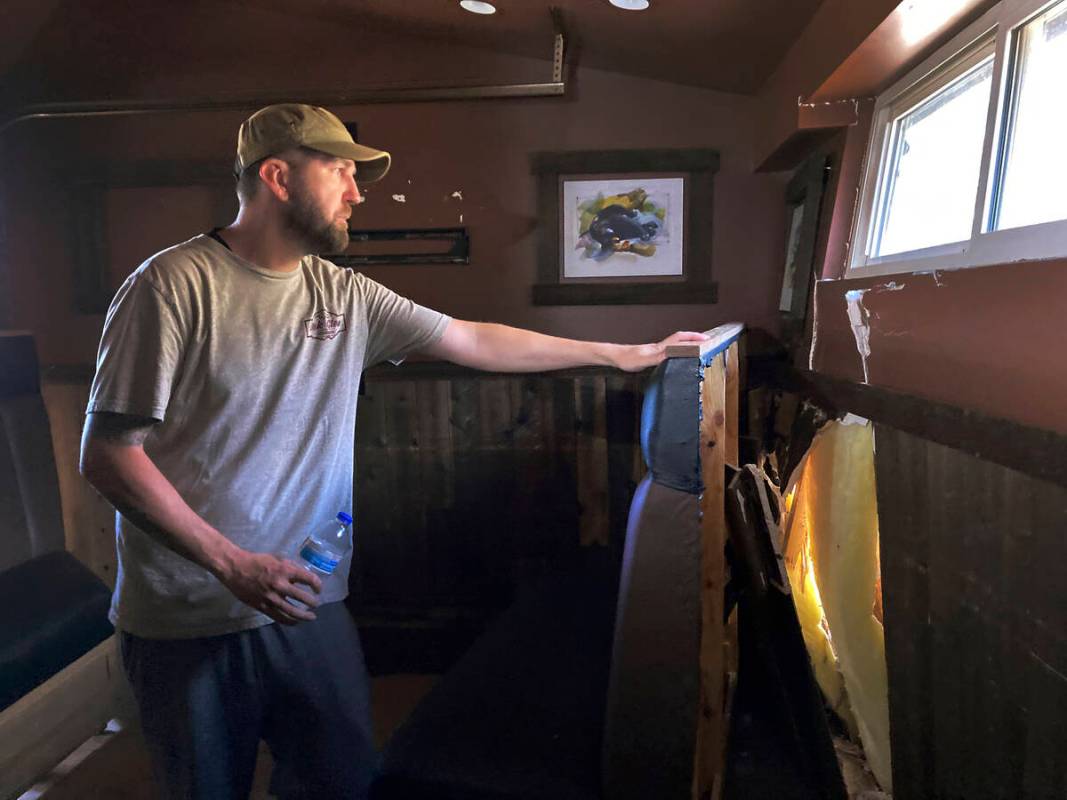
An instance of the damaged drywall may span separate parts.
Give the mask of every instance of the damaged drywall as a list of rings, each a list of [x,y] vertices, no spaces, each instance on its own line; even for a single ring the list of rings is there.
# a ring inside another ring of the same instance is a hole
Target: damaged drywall
[[[864,296],[869,289],[847,291],[845,296],[849,321],[862,362],[864,378],[864,383],[869,383],[869,371],[868,360],[871,352],[869,341],[870,335],[869,312],[863,303]]]
[[[891,792],[887,675],[883,629],[871,603],[878,590],[878,527],[874,467],[873,427],[865,420],[851,415],[846,421],[830,422],[818,432],[786,497],[785,558],[799,618],[817,679],[831,706],[861,741],[873,772],[882,787]]]
[[[869,359],[871,355],[870,341],[871,329],[870,322],[872,315],[864,303],[865,297],[868,293],[893,292],[904,290],[906,284],[892,281],[872,287],[847,291],[845,296],[848,318],[862,362],[864,378],[864,383],[870,383],[869,370]]]

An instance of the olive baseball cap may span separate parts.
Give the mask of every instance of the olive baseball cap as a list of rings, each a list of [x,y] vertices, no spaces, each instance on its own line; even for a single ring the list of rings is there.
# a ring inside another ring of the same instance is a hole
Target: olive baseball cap
[[[277,104],[262,108],[242,123],[238,133],[235,173],[239,175],[248,166],[262,159],[295,147],[306,147],[335,157],[351,159],[357,163],[357,180],[361,183],[374,182],[383,177],[391,165],[390,153],[356,143],[339,118],[324,108],[303,104]]]

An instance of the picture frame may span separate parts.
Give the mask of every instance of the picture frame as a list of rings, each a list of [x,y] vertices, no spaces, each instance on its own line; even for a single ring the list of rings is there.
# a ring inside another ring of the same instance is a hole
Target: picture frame
[[[533,305],[646,304],[716,303],[717,291],[711,273],[713,179],[720,163],[717,151],[706,149],[651,149],[641,150],[534,153],[530,170],[536,175],[538,191],[537,213],[540,230],[538,257],[538,281],[532,288]]]
[[[794,344],[803,338],[815,268],[815,259],[821,208],[829,162],[825,156],[817,156],[800,166],[787,186],[785,210],[786,243],[778,308],[782,318],[782,337],[787,344]]]
[[[125,278],[153,250],[137,253],[125,252],[123,239],[114,237],[110,230],[117,221],[110,218],[109,209],[121,205],[135,209],[145,222],[150,220],[160,249],[189,236],[189,230],[208,230],[214,220],[233,219],[237,205],[233,190],[232,164],[221,160],[145,160],[120,163],[90,163],[82,165],[76,174],[55,175],[53,179],[57,188],[66,198],[67,219],[65,226],[74,258],[73,292],[75,313],[84,314],[105,314],[115,294]],[[157,212],[176,197],[187,213],[181,218]]]

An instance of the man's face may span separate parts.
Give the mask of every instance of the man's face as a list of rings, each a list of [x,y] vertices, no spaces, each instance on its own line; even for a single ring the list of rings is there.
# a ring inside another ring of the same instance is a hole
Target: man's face
[[[309,253],[341,253],[349,245],[348,222],[353,206],[362,200],[355,182],[355,164],[352,160],[303,154],[300,158],[291,164],[289,194],[286,222],[288,228],[303,244]]]

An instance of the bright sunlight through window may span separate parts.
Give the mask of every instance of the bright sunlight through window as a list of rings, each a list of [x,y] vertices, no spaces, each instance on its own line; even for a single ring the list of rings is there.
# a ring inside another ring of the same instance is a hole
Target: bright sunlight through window
[[[1011,115],[1002,185],[995,216],[997,229],[1017,227],[1067,218],[1067,91],[1064,86],[1067,75],[1067,8],[1061,3],[1020,29],[1016,46],[1015,84],[1010,102]]]
[[[877,255],[897,253],[970,238],[981,162],[983,135],[992,78],[992,60],[991,56],[969,73],[959,78],[897,120],[894,125],[892,159],[887,166],[887,188],[879,237],[873,251]]]
[[[971,266],[1067,256],[1067,76],[1067,0],[1003,0],[876,101],[871,143],[854,230],[850,274],[878,274]]]

